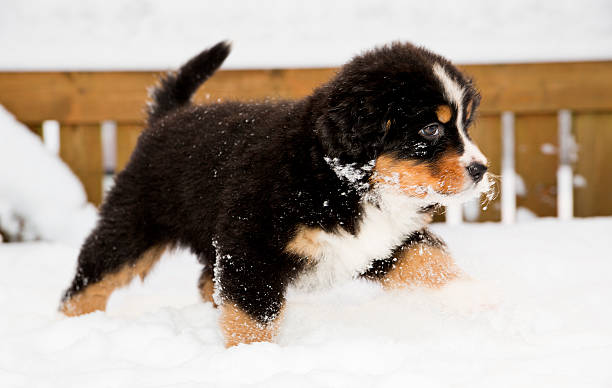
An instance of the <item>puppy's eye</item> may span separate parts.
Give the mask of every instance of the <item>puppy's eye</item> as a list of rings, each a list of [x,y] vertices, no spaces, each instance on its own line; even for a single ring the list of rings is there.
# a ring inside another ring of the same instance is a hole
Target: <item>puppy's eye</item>
[[[428,140],[436,140],[443,135],[443,129],[441,125],[436,123],[433,123],[428,125],[420,130],[419,133],[423,137]]]

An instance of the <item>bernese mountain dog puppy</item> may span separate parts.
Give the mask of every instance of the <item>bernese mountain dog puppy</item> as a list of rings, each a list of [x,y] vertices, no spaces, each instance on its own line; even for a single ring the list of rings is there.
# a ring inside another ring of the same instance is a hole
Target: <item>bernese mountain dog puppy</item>
[[[480,97],[472,82],[447,60],[423,48],[406,43],[395,43],[368,51],[345,64],[332,79],[301,100],[248,102],[231,101],[201,105],[190,105],[191,94],[219,68],[231,50],[224,41],[194,57],[176,73],[167,75],[153,91],[147,125],[125,170],[121,172],[101,209],[99,223],[81,248],[75,278],[63,297],[60,310],[70,317],[104,309],[112,290],[129,283],[136,275],[144,278],[168,246],[188,247],[205,265],[198,284],[203,298],[217,304],[221,310],[220,322],[227,346],[258,341],[272,341],[281,321],[287,286],[318,287],[362,277],[382,283],[387,288],[423,285],[436,288],[463,275],[450,258],[443,241],[427,230],[431,207],[463,202],[490,190],[486,159],[468,135]]]

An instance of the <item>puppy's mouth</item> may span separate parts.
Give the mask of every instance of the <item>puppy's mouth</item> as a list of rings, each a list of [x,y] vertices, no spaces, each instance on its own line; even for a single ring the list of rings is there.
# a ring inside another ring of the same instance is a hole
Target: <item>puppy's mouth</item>
[[[430,186],[425,188],[425,194],[421,199],[428,203],[446,206],[468,202],[476,198],[481,198],[483,202],[487,203],[495,199],[497,194],[495,182],[492,176],[487,172],[480,181],[476,182],[472,180],[467,180],[463,187],[459,191],[453,192],[436,191]]]
[[[372,187],[395,193],[420,203],[424,206],[433,205],[445,205],[458,204],[470,201],[481,196],[485,192],[485,201],[494,198],[495,192],[492,177],[483,165],[478,171],[472,171],[454,155],[444,158],[434,165],[421,164],[411,160],[404,160],[396,158],[392,153],[379,157],[376,161],[370,181]]]
[[[483,201],[489,202],[496,197],[495,182],[490,174],[486,173],[479,182],[475,182],[471,179],[464,179],[461,185],[453,186],[441,186],[438,184],[434,185],[423,182],[419,183],[406,181],[408,179],[402,179],[399,175],[383,176],[376,179],[376,186],[380,189],[393,191],[406,197],[413,198],[415,201],[420,202],[425,206],[432,205],[441,205],[445,206],[464,203],[483,196]],[[407,173],[407,176],[411,178],[411,174]]]

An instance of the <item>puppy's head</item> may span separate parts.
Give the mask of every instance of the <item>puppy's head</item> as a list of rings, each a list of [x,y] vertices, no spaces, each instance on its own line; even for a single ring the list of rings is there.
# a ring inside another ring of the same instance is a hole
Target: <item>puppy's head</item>
[[[393,188],[407,195],[435,203],[443,203],[454,198],[470,198],[488,189],[487,160],[470,138],[468,129],[474,118],[480,98],[471,81],[447,60],[422,48],[397,43],[373,50],[355,58],[341,69],[334,79],[317,91],[321,112],[316,123],[316,129],[329,156],[345,163],[366,164],[374,160],[374,167],[369,180],[377,187]]]

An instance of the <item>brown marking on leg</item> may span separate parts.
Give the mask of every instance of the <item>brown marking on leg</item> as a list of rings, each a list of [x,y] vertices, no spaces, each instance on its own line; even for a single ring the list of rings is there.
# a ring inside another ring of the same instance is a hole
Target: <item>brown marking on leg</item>
[[[411,160],[406,160],[398,159],[392,154],[384,154],[377,158],[374,169],[374,173],[372,177],[373,182],[378,184],[396,186],[401,190],[412,196],[421,198],[426,196],[429,188],[441,194],[456,194],[463,188],[465,180],[465,169],[461,164],[458,156],[448,152],[447,154],[440,157],[434,165],[418,164]]]
[[[437,288],[442,286],[461,275],[461,271],[456,265],[448,253],[442,248],[421,243],[417,243],[403,248],[394,266],[385,276],[381,282],[385,288],[391,289],[414,286],[425,286],[433,288]]]
[[[278,332],[282,318],[282,310],[279,314],[273,321],[265,324],[259,322],[238,307],[228,302],[222,306],[222,312],[220,320],[221,328],[224,335],[226,347],[230,347],[242,343],[247,344],[255,342],[272,342]]]
[[[144,253],[138,260],[134,268],[136,272],[142,281],[146,278],[155,265],[159,260],[165,251],[173,249],[168,245],[158,245],[151,248]]]
[[[298,227],[294,237],[289,242],[285,247],[285,251],[304,258],[314,258],[318,256],[321,248],[321,243],[319,240],[320,236],[323,231],[319,228],[306,227],[302,225]]]
[[[200,294],[203,300],[207,302],[211,302],[216,309],[218,307],[214,300],[213,296],[214,292],[214,283],[212,275],[209,271],[204,271],[200,277],[198,286],[200,291]]]
[[[452,116],[452,112],[451,108],[447,105],[441,105],[437,107],[436,114],[438,119],[441,123],[445,123],[449,122]]]
[[[115,289],[122,287],[130,283],[135,276],[139,276],[143,280],[160,258],[163,253],[166,249],[166,245],[159,245],[151,248],[141,255],[139,259],[135,262],[126,264],[116,272],[106,275],[98,282],[88,285],[83,289],[61,305],[60,311],[69,316],[77,316],[99,310],[104,311],[109,297]]]

